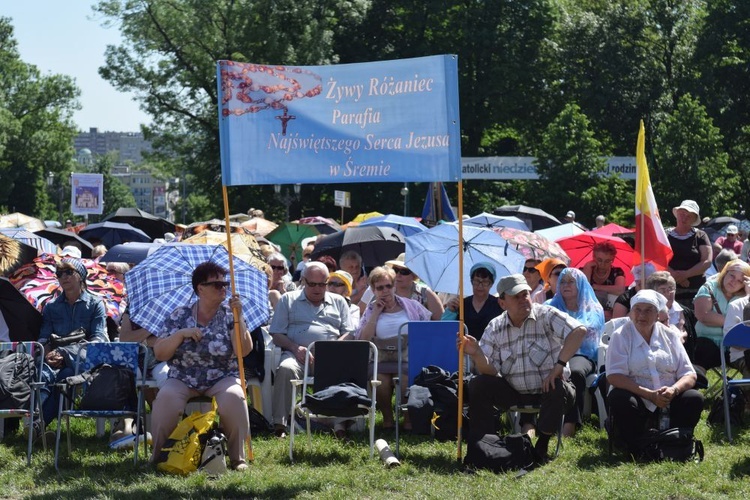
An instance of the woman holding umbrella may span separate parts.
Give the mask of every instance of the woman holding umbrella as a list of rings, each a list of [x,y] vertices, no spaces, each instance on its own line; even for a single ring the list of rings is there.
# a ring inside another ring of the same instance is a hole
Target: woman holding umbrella
[[[407,267],[405,265],[405,253],[401,253],[396,259],[386,261],[385,266],[393,269],[396,273],[395,284],[395,294],[401,297],[415,300],[430,311],[432,320],[440,320],[444,312],[443,305],[435,292],[426,285],[418,281],[418,276]]]
[[[160,389],[154,402],[152,415],[154,440],[152,462],[157,461],[162,447],[180,419],[188,399],[202,395],[216,398],[223,429],[228,438],[228,453],[233,470],[247,471],[244,442],[249,432],[248,410],[245,395],[240,382],[238,364],[235,352],[239,351],[243,357],[248,355],[253,347],[251,335],[243,318],[241,324],[240,346],[236,346],[232,309],[241,307],[239,296],[231,298],[228,305],[223,305],[229,283],[226,279],[227,271],[216,263],[204,262],[196,267],[192,274],[192,287],[199,300],[192,305],[179,307],[166,319],[154,345],[154,352],[158,361],[167,361],[169,368],[168,379]]]

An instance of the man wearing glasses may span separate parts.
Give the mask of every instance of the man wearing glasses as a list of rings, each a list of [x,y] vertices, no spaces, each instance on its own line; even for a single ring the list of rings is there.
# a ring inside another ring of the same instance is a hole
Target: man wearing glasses
[[[302,290],[287,293],[282,296],[277,304],[269,330],[276,346],[281,347],[283,354],[275,375],[273,401],[273,421],[277,437],[284,437],[289,420],[292,392],[290,380],[302,378],[307,347],[312,341],[327,340],[347,340],[354,331],[349,318],[349,305],[343,296],[326,291],[329,274],[327,267],[322,262],[309,262],[302,272]]]
[[[45,376],[49,385],[46,391],[49,395],[43,403],[43,414],[45,425],[55,419],[57,414],[59,393],[53,384],[74,374],[75,361],[82,344],[76,343],[62,347],[53,346],[49,341],[52,334],[62,337],[68,336],[78,329],[83,329],[86,335],[85,340],[89,342],[108,342],[105,307],[101,299],[88,292],[86,286],[87,271],[83,263],[77,258],[63,258],[56,268],[56,276],[63,293],[48,302],[44,308],[39,340],[45,347]],[[34,425],[34,433],[41,433],[41,425],[37,421]]]

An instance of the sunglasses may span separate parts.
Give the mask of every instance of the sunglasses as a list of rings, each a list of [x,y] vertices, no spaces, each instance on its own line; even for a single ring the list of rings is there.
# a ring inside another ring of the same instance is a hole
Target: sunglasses
[[[284,266],[278,266],[270,265],[271,269],[277,271],[282,271],[286,269]]]
[[[209,281],[211,282],[206,282],[200,284],[202,285],[215,287],[213,288],[217,290],[222,290],[227,288],[230,284],[230,282],[226,281]]]
[[[534,267],[523,267],[523,272],[530,272],[528,273],[534,272],[538,272],[538,270]]]
[[[551,276],[558,276],[560,275],[562,271],[561,270],[559,271],[553,271],[551,274]]]
[[[476,286],[488,287],[492,285],[492,281],[491,280],[481,279],[474,279],[470,281],[472,282],[471,283]]]
[[[75,270],[71,269],[60,269],[62,270],[57,270],[55,274],[57,278],[60,278],[64,276],[71,276],[77,273]]]
[[[389,290],[393,288],[393,284],[383,284],[385,285],[381,285],[374,287],[376,288],[374,289],[378,291]]]
[[[406,268],[394,268],[395,272],[400,275],[407,276],[413,274],[411,273],[413,272]]]
[[[312,288],[319,287],[323,287],[327,286],[328,283],[326,282],[313,282],[306,280],[305,279],[305,284],[310,287]]]
[[[333,282],[329,282],[326,284],[330,287],[336,287],[336,288],[345,286],[345,284],[341,282],[335,282],[331,281]]]

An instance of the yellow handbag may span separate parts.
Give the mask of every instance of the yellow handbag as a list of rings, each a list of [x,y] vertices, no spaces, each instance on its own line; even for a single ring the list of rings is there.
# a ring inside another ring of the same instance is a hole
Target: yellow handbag
[[[161,450],[157,470],[178,475],[186,475],[196,471],[201,462],[202,451],[209,431],[214,424],[217,411],[217,404],[214,397],[211,409],[207,413],[194,412],[181,421],[170,435],[167,441]]]

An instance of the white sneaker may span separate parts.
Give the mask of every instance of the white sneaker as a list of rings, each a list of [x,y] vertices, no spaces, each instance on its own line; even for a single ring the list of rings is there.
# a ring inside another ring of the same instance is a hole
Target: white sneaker
[[[116,450],[125,449],[133,449],[135,445],[136,437],[134,434],[130,434],[113,441],[109,445],[110,449]],[[150,446],[152,443],[152,437],[150,432],[146,434],[145,440]],[[138,438],[139,442],[139,446],[144,444],[144,435],[139,433]]]

